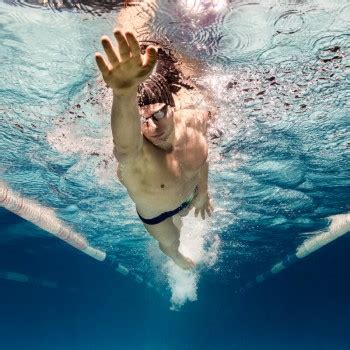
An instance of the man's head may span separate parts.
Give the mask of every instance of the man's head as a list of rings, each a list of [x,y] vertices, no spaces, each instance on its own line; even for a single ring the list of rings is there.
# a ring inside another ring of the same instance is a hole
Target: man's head
[[[161,146],[166,143],[170,136],[174,130],[174,115],[172,107],[168,104],[164,103],[154,103],[139,107],[139,111],[141,119],[141,129],[144,136],[145,137],[156,146]]]
[[[175,106],[175,104],[171,89],[165,77],[159,73],[155,72],[145,81],[139,85],[138,90],[137,98],[138,106],[140,107],[153,104],[160,103],[165,103],[173,107]]]
[[[148,42],[158,48],[157,61],[154,71],[148,79],[139,85],[137,100],[142,123],[142,132],[144,136],[154,144],[161,147],[167,140],[174,130],[174,111],[175,103],[173,95],[177,93],[182,88],[191,89],[193,88],[184,81],[181,73],[175,64],[177,61],[171,50],[155,42]],[[149,43],[140,44],[142,54],[144,53]]]
[[[138,88],[137,100],[142,124],[141,129],[144,136],[151,142],[156,145],[161,146],[168,138],[174,130],[173,109],[175,105],[174,99],[169,85],[164,76],[156,72],[155,72],[143,83]]]

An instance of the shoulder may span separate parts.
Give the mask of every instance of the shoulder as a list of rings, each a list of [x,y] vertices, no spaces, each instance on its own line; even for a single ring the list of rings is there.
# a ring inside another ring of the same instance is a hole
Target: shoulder
[[[199,132],[204,135],[206,135],[209,117],[210,116],[210,112],[203,110],[187,108],[185,109],[181,109],[175,112],[176,116],[187,128],[191,128]]]
[[[179,147],[179,158],[180,156],[183,170],[192,172],[199,170],[207,158],[208,154],[208,146],[206,138],[207,120],[208,112],[201,110],[187,109],[185,110],[178,111],[178,118],[182,121],[181,123],[184,128],[183,130],[182,137],[178,139],[181,145]]]

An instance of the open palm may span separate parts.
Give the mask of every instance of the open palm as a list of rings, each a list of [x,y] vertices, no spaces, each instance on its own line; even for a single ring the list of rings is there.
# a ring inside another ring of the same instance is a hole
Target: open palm
[[[157,60],[157,53],[155,47],[147,47],[145,55],[142,55],[138,41],[132,33],[126,32],[124,36],[120,29],[113,32],[115,37],[116,38],[119,50],[115,49],[111,41],[107,36],[103,36],[101,40],[103,47],[108,59],[107,61],[100,53],[96,53],[95,58],[104,80],[108,86],[117,91],[129,90],[136,87],[150,76]]]

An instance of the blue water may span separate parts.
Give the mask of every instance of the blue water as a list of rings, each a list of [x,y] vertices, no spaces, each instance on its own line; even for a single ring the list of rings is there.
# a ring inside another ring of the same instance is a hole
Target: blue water
[[[347,1],[269,1],[259,2],[237,1],[215,11],[203,10],[196,12],[197,1],[191,11],[164,1],[153,14],[152,27],[157,36],[166,36],[178,50],[207,63],[207,74],[197,81],[209,90],[220,108],[217,122],[211,135],[210,156],[210,186],[217,212],[201,231],[205,233],[204,249],[213,257],[191,280],[193,284],[175,312],[169,310],[182,280],[166,270],[166,259],[157,253],[156,243],[146,234],[124,189],[115,179],[115,163],[111,153],[111,137],[109,129],[109,96],[101,82],[93,60],[94,52],[101,49],[99,39],[102,34],[110,33],[115,24],[115,9],[98,16],[86,11],[46,8],[0,2],[1,34],[1,57],[0,176],[13,190],[50,208],[64,221],[87,238],[92,246],[108,251],[111,256],[161,289],[163,295],[139,285],[59,241],[29,223],[2,209],[0,213],[1,271],[13,271],[31,277],[27,283],[1,279],[0,341],[6,349],[108,349],[112,348],[131,349],[232,349],[348,349],[347,325],[349,318],[348,248],[349,238],[345,236],[264,283],[244,293],[239,292],[242,286],[288,254],[313,233],[328,228],[330,215],[349,213],[350,175],[349,145],[350,49],[350,7]],[[55,287],[43,286],[43,281],[55,282]]]
[[[46,237],[17,240],[2,246],[0,262],[2,269],[21,272],[39,279],[56,281],[59,288],[45,288],[35,283],[23,283],[0,280],[1,295],[0,312],[0,338],[3,349],[109,349],[113,348],[128,349],[176,349],[180,347],[187,349],[285,349],[348,349],[347,333],[350,311],[348,296],[350,292],[348,254],[350,243],[348,235],[305,259],[274,278],[243,294],[234,292],[235,286],[210,277],[201,278],[198,301],[186,304],[179,312],[169,311],[169,302],[150,289],[141,287],[64,244]],[[35,228],[7,213],[2,219],[8,223],[28,231]]]

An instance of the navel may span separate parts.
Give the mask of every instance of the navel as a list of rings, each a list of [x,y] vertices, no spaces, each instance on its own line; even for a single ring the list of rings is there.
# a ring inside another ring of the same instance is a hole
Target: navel
[[[164,184],[161,184],[161,188],[164,188]]]

